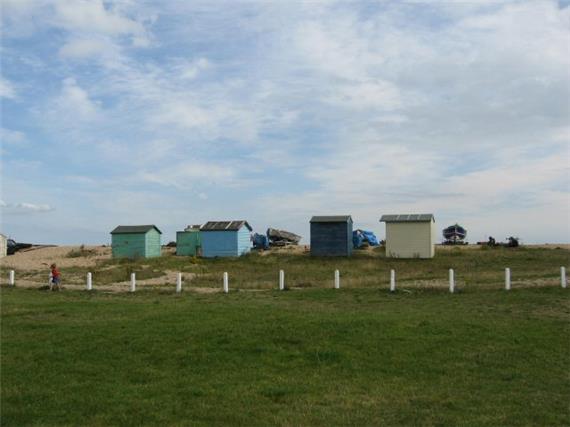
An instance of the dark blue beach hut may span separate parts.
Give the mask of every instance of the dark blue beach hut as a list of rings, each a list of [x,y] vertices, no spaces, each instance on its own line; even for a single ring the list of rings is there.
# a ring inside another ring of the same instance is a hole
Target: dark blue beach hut
[[[353,231],[353,222],[350,215],[342,216],[314,216],[310,221],[310,249],[311,255],[318,256],[351,256],[353,247],[352,237]]]

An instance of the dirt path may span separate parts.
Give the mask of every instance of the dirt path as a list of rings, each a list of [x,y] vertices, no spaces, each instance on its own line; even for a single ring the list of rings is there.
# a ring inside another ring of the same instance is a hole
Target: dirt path
[[[0,259],[0,267],[26,271],[41,270],[43,269],[48,270],[46,264],[56,263],[60,268],[79,267],[88,267],[95,266],[98,261],[111,259],[111,248],[102,246],[86,246],[83,248],[87,256],[83,256],[69,257],[69,255],[75,253],[79,255],[80,246],[59,246],[57,247],[42,247],[31,250],[19,251],[12,255]]]

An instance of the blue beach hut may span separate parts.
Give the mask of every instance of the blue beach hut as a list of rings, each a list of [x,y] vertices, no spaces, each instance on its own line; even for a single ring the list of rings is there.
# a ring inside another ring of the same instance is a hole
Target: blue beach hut
[[[209,221],[200,228],[200,236],[202,248],[202,257],[236,257],[250,252],[252,245],[250,235],[252,228],[245,219],[235,221]]]

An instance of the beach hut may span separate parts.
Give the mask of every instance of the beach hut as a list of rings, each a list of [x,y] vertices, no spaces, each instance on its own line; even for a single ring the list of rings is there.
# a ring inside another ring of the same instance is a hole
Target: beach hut
[[[250,252],[252,245],[250,235],[252,228],[246,220],[237,220],[233,221],[209,221],[200,228],[200,237],[203,257],[233,257],[242,255]]]
[[[352,238],[353,232],[353,222],[350,215],[342,216],[313,216],[310,221],[310,254],[316,256],[349,256],[352,254],[353,244]]]
[[[435,219],[433,214],[405,214],[397,215],[383,215],[379,221],[386,223],[386,256],[396,258],[432,258],[435,253],[435,240],[436,236],[435,223]]]
[[[197,256],[199,251],[201,247],[200,232],[200,225],[195,225],[189,226],[183,231],[176,232],[176,255],[183,256]]]
[[[0,258],[7,256],[7,237],[4,235],[0,233]]]
[[[161,255],[161,236],[162,232],[154,225],[136,225],[132,226],[118,226],[111,232],[112,238],[112,255],[115,259],[117,257],[138,258],[144,258],[157,257]]]

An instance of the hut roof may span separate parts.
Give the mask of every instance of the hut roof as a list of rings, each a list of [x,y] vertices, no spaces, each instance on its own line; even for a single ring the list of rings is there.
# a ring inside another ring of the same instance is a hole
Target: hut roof
[[[435,219],[433,214],[391,214],[387,215],[382,215],[380,222],[392,223],[393,222],[431,222]]]
[[[352,221],[352,219],[350,215],[340,215],[336,216],[313,216],[310,221],[312,223],[320,223],[327,222],[332,223],[343,222],[347,222]]]
[[[163,233],[154,225],[140,225],[128,226],[124,226],[120,225],[122,226],[118,226],[110,233],[112,234],[116,234],[139,233],[145,233],[154,228],[155,229],[161,234]]]
[[[232,221],[210,221],[203,225],[200,229],[202,231],[237,231],[245,226],[252,232],[252,228],[247,221],[243,220],[234,220]]]

